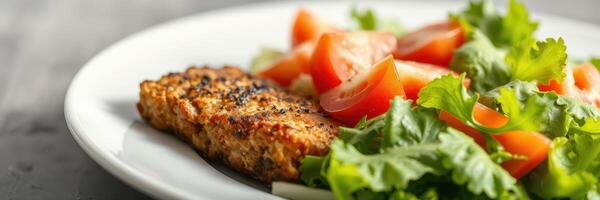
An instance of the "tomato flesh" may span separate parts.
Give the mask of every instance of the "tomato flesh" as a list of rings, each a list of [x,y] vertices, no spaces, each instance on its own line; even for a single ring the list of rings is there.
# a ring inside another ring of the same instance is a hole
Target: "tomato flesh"
[[[388,56],[374,65],[372,70],[367,73],[362,74],[354,80],[347,81],[340,85],[320,95],[320,102],[323,109],[329,113],[334,118],[339,121],[348,125],[353,125],[365,116],[371,118],[384,113],[388,110],[390,104],[390,100],[396,96],[400,96],[404,97],[404,91],[402,85],[402,81],[398,79],[396,70],[392,56]]]
[[[393,34],[385,32],[353,32],[351,33],[329,33],[322,35],[315,47],[311,61],[311,66],[310,71],[316,87],[320,93],[325,92],[352,78],[358,74],[369,70],[378,61],[394,52],[396,40]]]
[[[416,102],[420,90],[433,80],[442,76],[450,73],[454,74],[454,72],[446,68],[440,66],[424,63],[415,62],[411,61],[406,61],[396,60],[396,66],[398,73],[400,79],[402,80],[404,89],[407,99],[410,99]],[[465,84],[468,88],[470,84],[470,79],[465,79]]]
[[[293,23],[292,30],[292,46],[294,47],[308,41],[313,42],[319,38],[322,34],[330,32],[342,32],[342,29],[336,27],[328,23],[324,20],[304,9],[300,9],[297,13]]]
[[[575,85],[581,90],[582,94],[581,99],[584,101],[594,105],[600,108],[600,74],[596,68],[591,63],[587,63],[578,66],[573,69],[573,74],[575,81]]]
[[[568,67],[565,68],[566,78],[561,82],[552,79],[548,84],[541,84],[537,87],[542,91],[553,91],[560,95],[568,96],[593,105],[600,108],[600,73],[591,63],[587,63],[577,66],[572,69]]]
[[[529,131],[509,131],[501,134],[491,136],[495,139],[509,152],[516,155],[522,155],[528,158],[525,160],[510,160],[502,163],[502,167],[510,173],[513,177],[518,178],[522,177],[534,169],[539,164],[546,160],[550,146],[551,140],[545,136],[537,132]]]
[[[313,44],[308,42],[297,47],[293,50],[289,54],[278,60],[269,68],[260,72],[259,75],[270,79],[285,87],[289,86],[299,75],[305,73],[309,73],[310,69],[310,60],[312,53]]]
[[[525,175],[546,159],[549,151],[551,140],[539,133],[530,131],[510,131],[490,136],[495,139],[510,153],[527,157],[527,160],[510,160],[503,163],[502,167],[510,173],[514,177],[518,179]],[[509,121],[507,117],[481,104],[477,103],[473,112],[473,117],[480,123],[491,128],[496,128],[501,127]],[[440,112],[440,119],[446,122],[448,125],[461,131],[473,138],[476,143],[485,148],[487,147],[485,139],[481,133],[476,129],[465,124],[447,112]]]
[[[409,60],[432,64],[441,66],[448,67],[455,49],[459,48],[464,42],[464,29],[458,22],[452,21],[447,21],[430,25],[409,33],[403,36],[398,39],[397,47],[398,49],[394,55],[395,58],[405,60]]]

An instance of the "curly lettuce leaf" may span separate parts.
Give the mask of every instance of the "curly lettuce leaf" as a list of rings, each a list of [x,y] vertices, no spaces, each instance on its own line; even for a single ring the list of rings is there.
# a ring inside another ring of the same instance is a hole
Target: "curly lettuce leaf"
[[[546,105],[545,109],[539,116],[542,129],[539,131],[552,138],[565,136],[570,132],[592,134],[600,134],[600,110],[595,107],[577,100],[568,97],[560,96],[553,92],[543,92],[539,91],[535,83],[522,81],[515,81],[490,91],[482,95],[481,102],[490,107],[501,107],[501,102],[499,102],[501,89],[507,89],[515,91],[516,99],[525,105],[527,99],[534,98]],[[500,109],[500,111],[508,115],[511,110]]]
[[[580,126],[580,124],[576,124],[571,127],[570,128],[570,132],[583,134],[596,135],[600,135],[600,118],[586,118]]]
[[[327,186],[327,182],[322,169],[327,169],[327,157],[324,157],[307,155],[302,161],[301,165],[298,169],[302,172],[300,178],[307,186],[314,187],[322,187]]]
[[[461,12],[453,14],[450,16],[461,21],[466,22],[467,25],[466,30],[478,29],[482,31],[492,42],[497,47],[508,48],[525,41],[535,40],[534,33],[538,27],[538,22],[532,21],[529,16],[527,10],[523,4],[515,0],[511,0],[509,1],[507,13],[504,15],[496,11],[492,2],[488,0],[472,0],[467,8]]]
[[[474,29],[478,29],[488,36],[497,34],[502,26],[502,16],[497,13],[494,6],[492,2],[487,0],[471,0],[469,4],[466,9],[458,13],[451,13],[450,17],[461,22],[461,23],[468,32]]]
[[[341,127],[339,129],[339,138],[345,142],[353,145],[362,153],[367,154],[371,154],[378,153],[383,139],[383,134],[382,129],[386,123],[382,120],[374,120],[370,122],[366,122],[361,127],[361,123],[357,124],[357,127],[353,128]]]
[[[479,31],[475,30],[469,34],[469,41],[456,50],[450,64],[451,69],[458,72],[465,72],[471,80],[471,88],[477,92],[484,92],[505,84],[511,80],[508,67],[504,62],[505,52],[495,48],[489,39]]]
[[[540,41],[536,43],[524,43],[514,46],[506,56],[505,60],[508,65],[511,66],[509,69],[512,80],[535,81],[546,84],[551,80],[555,80],[562,81],[566,75],[564,71],[566,64],[567,55],[566,51],[566,47],[562,38],[556,39],[549,38],[544,41]]]
[[[571,125],[572,119],[568,111],[569,105],[565,103],[562,103],[560,96],[553,92],[540,92],[534,82],[526,82],[517,80],[488,92],[482,95],[482,102],[491,107],[501,107],[500,111],[506,114],[512,111],[503,109],[501,105],[503,103],[498,101],[500,98],[500,89],[508,89],[514,92],[516,99],[524,105],[528,99],[535,99],[542,104],[546,105],[538,116],[541,129],[537,130],[552,138],[557,137],[561,137],[566,135]]]
[[[514,46],[514,44],[518,44],[524,41],[534,40],[534,32],[538,29],[539,23],[535,21],[530,20],[529,14],[526,8],[523,3],[521,3],[516,0],[510,0],[508,5],[508,9],[506,14],[502,20],[502,28],[499,34],[499,38],[495,43],[499,45],[510,46]]]
[[[438,138],[438,134],[446,129],[447,125],[438,119],[437,113],[434,110],[421,108],[412,108],[412,101],[403,100],[399,97],[396,97],[392,102],[385,119],[385,125],[383,129],[383,148],[386,148],[400,146],[408,146],[412,145],[436,142]]]
[[[405,27],[401,23],[395,19],[391,18],[380,18],[376,15],[374,11],[368,8],[360,10],[356,7],[353,7],[351,11],[351,18],[353,19],[359,30],[374,30],[385,31],[393,33],[395,36],[399,36],[405,33],[406,31]]]
[[[368,155],[362,154],[351,145],[345,144],[340,140],[334,140],[331,145],[331,151],[329,165],[327,172],[327,180],[334,194],[337,199],[352,199],[352,194],[362,189],[366,189],[377,192],[384,191],[390,191],[395,188],[399,189],[406,188],[409,182],[420,178],[427,173],[440,173],[443,169],[438,163],[437,145],[431,144],[423,144],[387,149],[383,152],[378,154]]]
[[[592,136],[578,136],[570,140],[564,137],[557,138],[552,142],[548,160],[546,165],[539,167],[529,175],[525,181],[529,190],[539,196],[545,198],[577,198],[585,195],[595,186],[598,181],[598,174],[593,174],[586,170],[586,160],[592,157],[598,158],[598,149],[600,149],[600,138]],[[586,150],[591,148],[594,150]]]
[[[470,96],[463,84],[464,74],[459,77],[451,75],[446,75],[431,82],[420,91],[417,103],[421,106],[428,108],[433,108],[448,112],[464,123],[486,133],[497,133],[515,130],[538,131],[543,129],[542,118],[539,117],[545,109],[545,102],[541,101],[535,96],[530,97],[523,103],[518,100],[514,91],[505,88],[500,90],[500,94],[498,101],[505,112],[509,117],[509,121],[504,126],[497,128],[491,128],[483,125],[474,119],[473,114],[473,109],[479,98],[478,94]]]
[[[460,198],[484,198],[523,199],[527,197],[519,188],[512,177],[493,161],[491,157],[469,137],[444,125],[433,110],[420,107],[412,108],[412,102],[396,97],[392,102],[390,110],[386,114],[371,120],[363,120],[354,128],[343,128],[339,130],[347,131],[332,143],[328,156],[324,157],[307,156],[300,167],[302,181],[313,187],[329,187],[337,199],[385,199],[389,198],[410,199],[435,199],[438,193]],[[364,145],[368,146],[367,151],[359,150]],[[473,181],[482,177],[485,179]]]
[[[439,150],[444,155],[444,165],[452,169],[452,178],[457,184],[464,185],[475,194],[485,194],[491,198],[496,198],[516,189],[516,181],[508,172],[491,160],[486,151],[473,141],[473,139],[453,129],[449,129],[448,134],[444,134],[440,135],[441,144]]]

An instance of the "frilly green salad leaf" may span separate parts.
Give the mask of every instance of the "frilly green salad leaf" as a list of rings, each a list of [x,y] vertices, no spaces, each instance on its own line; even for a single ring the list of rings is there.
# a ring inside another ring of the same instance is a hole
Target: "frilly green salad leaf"
[[[411,101],[395,98],[389,111],[383,116],[369,122],[363,121],[358,128],[344,128],[352,132],[351,136],[344,139],[337,139],[332,143],[330,153],[325,157],[307,157],[301,166],[302,178],[308,185],[321,187],[329,186],[337,199],[387,199],[411,199],[436,198],[439,191],[444,191],[449,188],[460,188],[464,186],[465,190],[442,193],[443,196],[497,198],[511,197],[520,198],[526,198],[526,194],[518,192],[516,180],[490,158],[484,149],[479,146],[469,137],[458,131],[449,128],[437,119],[437,113],[430,109],[419,107],[413,108]],[[365,132],[373,134],[372,138],[383,138],[379,140],[370,140],[378,145],[377,151],[369,147],[364,153],[356,147],[362,145],[355,139],[363,137]],[[415,185],[425,184],[430,189],[425,190]],[[319,182],[326,180],[325,184]]]
[[[546,105],[541,113],[538,117],[540,120],[540,125],[542,128],[538,130],[551,138],[567,136],[568,132],[573,132],[591,134],[600,134],[600,110],[590,105],[568,97],[560,96],[553,92],[543,92],[539,91],[535,83],[517,80],[498,88],[483,94],[480,101],[490,107],[499,107],[501,112],[510,116],[511,110],[503,109],[500,91],[504,89],[515,91],[515,98],[524,105],[530,99],[534,98]]]
[[[335,196],[340,199],[351,199],[353,193],[361,189],[366,189],[377,192],[390,191],[394,189],[402,189],[406,188],[409,182],[420,178],[427,173],[439,173],[442,167],[435,164],[438,159],[437,145],[428,144],[414,145],[403,147],[387,149],[381,153],[370,155],[365,155],[356,150],[352,145],[346,144],[339,140],[335,140],[331,145],[331,151],[329,167],[327,171],[327,180]]]
[[[476,121],[473,116],[474,105],[479,101],[479,94],[470,95],[463,84],[464,74],[459,77],[452,75],[447,75],[435,80],[430,83],[420,91],[417,103],[421,106],[428,108],[433,108],[448,112],[466,124],[481,130],[486,133],[499,133],[514,130],[539,131],[545,127],[541,124],[542,118],[539,117],[546,108],[545,102],[539,100],[537,97],[533,96],[524,102],[520,102],[514,91],[506,88],[500,90],[499,102],[502,106],[509,118],[508,123],[502,127],[496,128],[491,128],[483,125]]]
[[[587,194],[592,189],[598,181],[598,174],[592,174],[584,168],[589,167],[580,164],[584,159],[588,159],[593,156],[598,159],[597,151],[600,146],[600,140],[597,138],[585,138],[570,140],[563,137],[555,139],[552,143],[547,165],[539,168],[527,177],[526,184],[529,190],[541,197],[546,198],[580,198]],[[588,152],[579,148],[594,148],[594,150]],[[591,144],[597,145],[595,146],[586,146]],[[591,136],[582,136],[585,137],[593,137]]]
[[[373,10],[366,8],[361,10],[357,7],[353,7],[351,11],[351,17],[355,22],[356,25],[359,30],[375,30],[391,32],[396,36],[400,36],[406,32],[405,28],[400,22],[395,19],[391,18],[381,18],[375,14]]]
[[[532,21],[530,20],[528,12],[523,4],[515,0],[511,0],[509,1],[507,13],[503,15],[495,10],[492,2],[488,0],[472,0],[467,8],[461,12],[452,14],[451,17],[463,21],[468,25],[467,30],[474,29],[479,29],[492,41],[495,46],[503,48],[508,48],[525,41],[535,40],[534,37],[534,33],[538,26],[538,22]]]
[[[570,98],[557,95],[553,92],[540,92],[533,82],[513,81],[513,82],[484,94],[482,98],[487,105],[498,106],[502,88],[509,88],[515,91],[516,97],[520,102],[525,102],[528,98],[537,97],[548,105],[543,113],[539,115],[545,128],[541,131],[551,138],[555,138],[551,146],[548,160],[527,176],[525,180],[528,191],[533,193],[542,198],[563,198],[584,199],[588,196],[592,197],[597,194],[597,186],[600,173],[600,134],[600,110],[592,106]],[[502,109],[505,114],[510,111]]]
[[[383,129],[384,134],[383,139],[383,147],[385,148],[399,146],[408,146],[416,144],[422,144],[434,142],[438,140],[437,135],[444,130],[445,130],[446,126],[443,122],[439,121],[435,110],[419,108],[412,109],[412,102],[397,99],[391,102],[392,104],[385,120],[385,125]]]
[[[458,72],[465,72],[472,81],[471,86],[476,92],[484,92],[505,84],[511,81],[508,66],[504,63],[505,51],[496,48],[484,34],[477,30],[475,30],[468,35],[469,41],[456,50],[450,64],[451,69]]]
[[[513,80],[534,81],[542,83],[547,83],[552,80],[562,81],[566,75],[565,76],[564,68],[566,65],[566,60],[567,56],[566,51],[566,47],[562,38],[556,39],[549,38],[544,41],[529,44],[525,43],[521,43],[521,45],[514,46],[505,58],[506,62],[510,67],[510,73]]]
[[[476,194],[484,193],[491,198],[496,198],[515,189],[516,180],[501,167],[491,160],[486,151],[474,142],[472,138],[450,128],[448,133],[440,135],[441,144],[439,149],[444,156],[444,165],[452,169],[452,178],[454,182],[461,185],[465,184],[469,190]]]
[[[465,72],[472,81],[472,87],[475,91],[483,93],[490,90],[501,86],[515,80],[532,81],[536,81],[540,83],[546,83],[550,80],[562,80],[565,76],[564,69],[566,65],[566,47],[562,38],[557,39],[549,38],[544,41],[526,43],[522,43],[509,49],[508,54],[503,50],[494,47],[486,37],[480,31],[476,30],[469,35],[470,40],[461,47],[455,51],[453,58],[450,65],[452,69],[458,72]]]

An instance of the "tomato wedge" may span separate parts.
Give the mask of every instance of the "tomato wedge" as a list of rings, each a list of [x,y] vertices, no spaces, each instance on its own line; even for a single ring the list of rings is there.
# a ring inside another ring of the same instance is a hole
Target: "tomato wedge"
[[[492,136],[509,152],[518,155],[522,155],[528,158],[525,160],[510,160],[503,163],[502,167],[510,173],[514,177],[518,179],[528,173],[547,158],[548,152],[550,146],[551,140],[539,133],[531,131],[511,131],[498,134]],[[492,128],[497,128],[502,126],[508,122],[509,118],[481,104],[477,103],[474,109],[473,116],[479,123]],[[459,130],[470,136],[482,147],[486,148],[486,141],[479,131],[465,124],[447,112],[440,112],[440,119],[444,121],[450,126]]]
[[[305,42],[309,41],[313,42],[319,38],[322,34],[330,32],[342,32],[343,30],[332,25],[328,23],[324,20],[314,15],[308,11],[304,9],[299,9],[297,13],[293,23],[291,35],[292,41],[292,46],[295,47]]]
[[[510,132],[505,132],[499,135],[494,135],[493,138],[497,140],[509,152],[518,155],[522,155],[528,158],[525,160],[510,160],[502,163],[502,167],[510,173],[514,177],[518,179],[527,174],[546,159],[550,148],[551,140],[542,134],[531,131],[508,131]]]
[[[447,74],[454,73],[454,72],[446,68],[440,66],[424,63],[415,62],[411,61],[406,61],[396,60],[396,67],[398,72],[399,78],[402,80],[405,93],[407,98],[412,100],[416,103],[420,89],[433,80]],[[465,79],[465,84],[468,88],[470,84],[470,79]]]
[[[374,65],[372,70],[367,73],[363,73],[351,80],[347,81],[340,85],[320,95],[320,103],[324,110],[328,112],[333,117],[339,121],[348,125],[353,125],[365,116],[371,118],[384,113],[388,110],[390,104],[390,100],[397,96],[404,96],[404,91],[402,85],[402,81],[398,78],[394,61],[392,56],[390,55]]]
[[[368,32],[336,33],[329,33],[322,35],[315,47],[311,61],[311,74],[316,86],[317,90],[321,93],[325,92],[352,78],[356,75],[364,71],[368,71],[375,63],[388,55],[392,54],[395,49],[396,40],[393,34],[386,32],[378,32],[370,31]]]
[[[438,23],[427,26],[409,33],[399,38],[397,45],[397,51],[394,55],[395,58],[403,60],[409,60],[438,65],[448,67],[455,49],[459,48],[464,43],[464,29],[458,22],[452,21],[448,21],[446,22]]]
[[[573,68],[565,67],[566,79],[559,83],[557,80],[552,80],[547,84],[539,84],[538,87],[541,91],[555,91],[557,94],[571,97],[596,106],[596,107],[600,107],[600,73],[591,63],[585,63]]]
[[[580,98],[584,101],[594,105],[600,108],[600,74],[594,65],[590,64],[591,63],[587,63],[578,66],[573,69],[573,74],[575,82],[576,87],[580,89],[582,94]]]
[[[282,86],[288,87],[299,75],[305,73],[309,73],[310,69],[310,61],[312,53],[313,44],[308,42],[297,47],[288,54],[282,58],[278,60],[270,67],[260,72],[259,75],[273,80]]]

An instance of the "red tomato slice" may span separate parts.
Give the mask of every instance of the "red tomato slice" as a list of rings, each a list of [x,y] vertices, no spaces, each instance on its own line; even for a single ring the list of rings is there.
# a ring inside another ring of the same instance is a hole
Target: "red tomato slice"
[[[547,158],[551,142],[547,137],[537,132],[529,131],[512,131],[497,135],[491,136],[496,139],[509,152],[518,155],[523,155],[527,157],[527,160],[510,160],[502,163],[502,167],[510,173],[514,177],[518,179],[522,177],[528,173]]]
[[[293,24],[292,31],[292,46],[294,47],[305,42],[309,41],[313,42],[319,38],[322,34],[330,32],[342,32],[342,29],[336,27],[328,23],[322,19],[316,16],[304,9],[300,9],[297,13]]]
[[[580,89],[582,94],[580,99],[598,107],[600,107],[600,74],[594,65],[590,64],[591,63],[587,63],[578,66],[573,69],[573,74],[575,81],[575,85]]]
[[[542,84],[538,85],[540,91],[555,91],[557,94],[571,97],[596,106],[600,108],[600,74],[596,68],[591,64],[587,63],[575,67],[571,69],[570,67],[565,67],[565,72],[567,75],[564,81],[561,83],[555,80],[551,80],[548,84]]]
[[[420,89],[433,80],[442,76],[453,72],[448,69],[443,67],[430,64],[414,62],[412,61],[404,61],[396,60],[396,67],[398,72],[399,78],[402,80],[405,93],[407,98],[412,100],[416,102]],[[470,79],[465,79],[465,84],[468,88],[470,84]]]
[[[365,116],[371,118],[384,113],[388,110],[390,104],[390,100],[397,96],[404,96],[404,91],[402,85],[402,81],[398,78],[397,73],[392,56],[388,56],[379,62],[375,64],[370,72],[361,74],[354,79],[346,82],[320,95],[320,103],[324,110],[328,112],[331,116],[340,121],[349,125],[353,125]]]
[[[259,75],[273,80],[279,84],[286,87],[290,85],[292,81],[296,79],[300,74],[305,73],[309,73],[310,69],[310,60],[312,53],[313,44],[309,42],[302,44],[294,49],[294,50],[284,57],[275,62],[272,66],[265,70],[260,72]]]
[[[397,47],[398,49],[394,56],[396,58],[404,60],[409,60],[433,64],[448,67],[453,55],[454,50],[461,46],[464,41],[464,30],[460,24],[454,21],[449,21],[430,25],[409,33],[403,36],[398,39]]]
[[[323,93],[362,72],[367,70],[373,66],[373,64],[395,51],[396,40],[393,34],[386,32],[354,32],[350,33],[329,33],[322,35],[315,47],[311,62],[311,75],[319,92]]]
[[[489,108],[483,104],[477,103],[474,108],[473,115],[476,120],[480,123],[489,127],[493,128],[497,128],[502,126],[507,123],[509,119],[505,116],[499,113],[494,110]],[[474,139],[476,143],[485,148],[487,146],[484,138],[479,131],[474,128],[463,123],[448,112],[442,111],[439,116],[441,120],[446,122],[449,126],[457,129],[470,136]]]
[[[514,154],[526,156],[527,160],[511,160],[503,163],[502,167],[510,173],[514,177],[518,179],[528,173],[547,158],[548,152],[550,146],[551,140],[539,133],[530,131],[510,131],[500,134],[492,135],[507,151]],[[480,123],[491,128],[497,128],[502,126],[508,122],[509,118],[481,104],[477,103],[472,116]],[[440,112],[440,119],[444,121],[450,126],[459,130],[470,136],[481,146],[486,148],[486,143],[484,138],[479,131],[465,124],[447,112]]]

